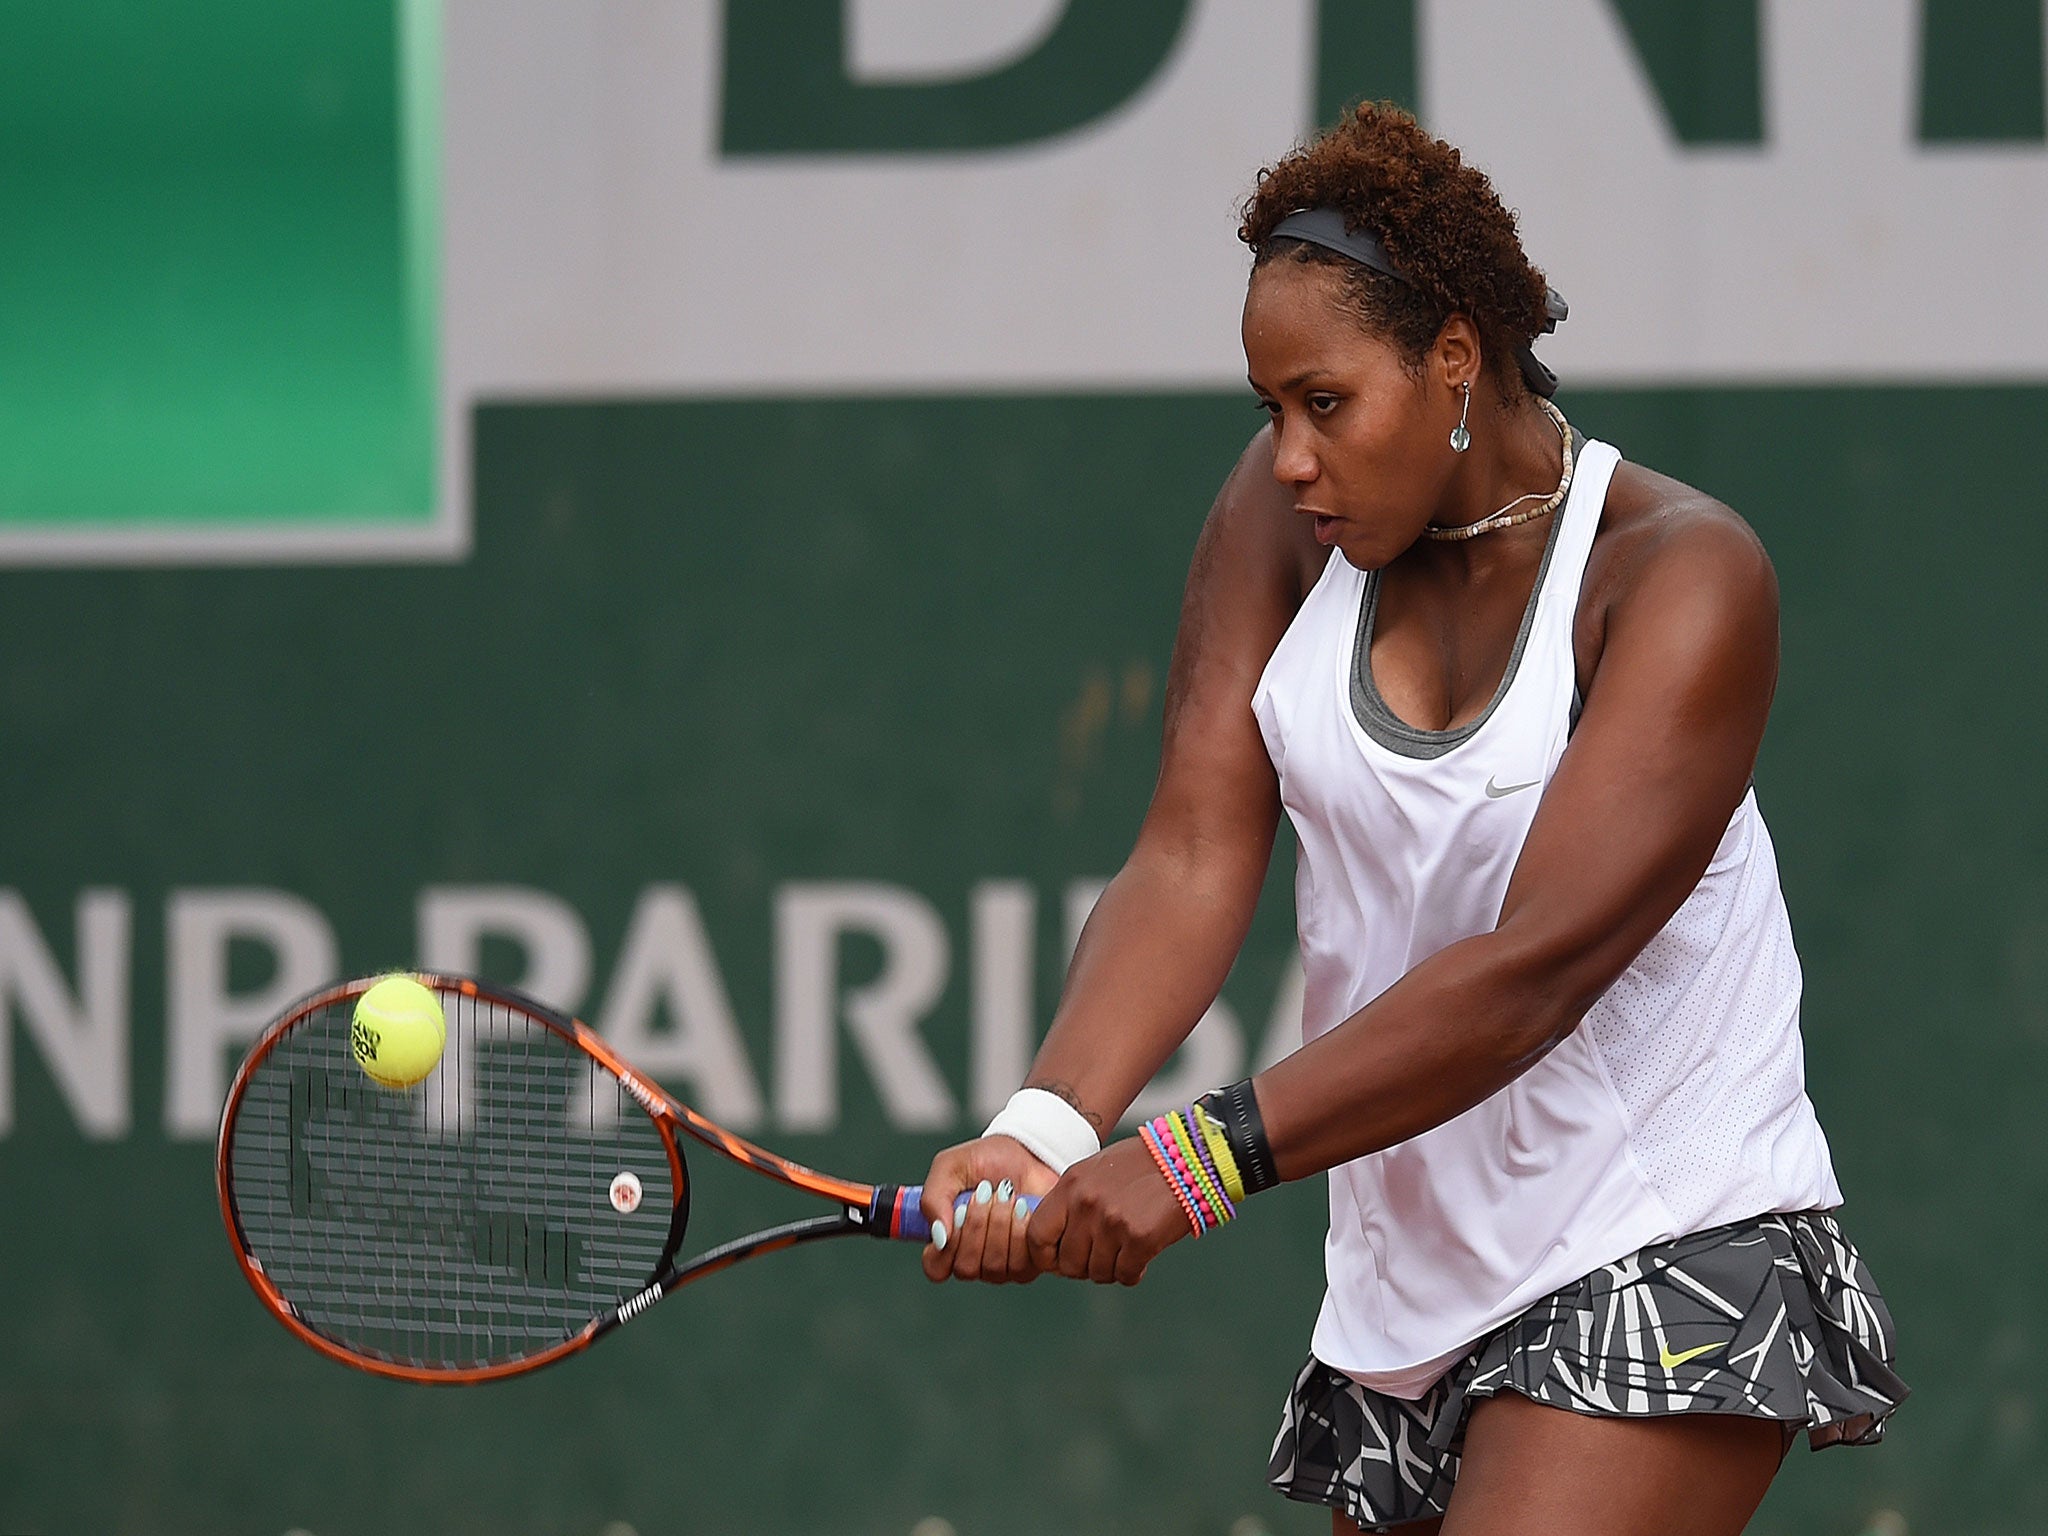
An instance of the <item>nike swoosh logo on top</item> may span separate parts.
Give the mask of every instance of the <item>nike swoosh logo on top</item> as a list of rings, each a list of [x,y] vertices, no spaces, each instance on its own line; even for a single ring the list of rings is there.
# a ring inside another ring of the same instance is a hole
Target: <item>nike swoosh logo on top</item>
[[[1674,1354],[1665,1346],[1660,1345],[1660,1360],[1663,1367],[1667,1372],[1675,1370],[1679,1366],[1707,1352],[1725,1347],[1725,1341],[1717,1341],[1697,1348]]]
[[[1497,799],[1535,786],[1541,782],[1539,779],[1524,783],[1505,786],[1498,785],[1494,777],[1490,776],[1485,788],[1485,792],[1488,798]]]

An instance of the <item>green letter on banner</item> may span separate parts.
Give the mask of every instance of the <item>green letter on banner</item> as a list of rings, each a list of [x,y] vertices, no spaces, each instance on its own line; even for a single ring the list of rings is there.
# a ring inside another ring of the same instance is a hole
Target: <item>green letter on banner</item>
[[[1188,18],[1190,0],[1069,0],[1053,31],[1033,53],[982,76],[924,84],[863,84],[848,78],[845,0],[730,0],[725,9],[721,152],[728,156],[799,155],[970,151],[1012,146],[1056,136],[1106,114],[1136,95],[1163,63]]]
[[[1392,100],[1413,111],[1416,106],[1416,33],[1415,0],[1322,0],[1317,9],[1316,121],[1320,124],[1334,123],[1349,106],[1363,100]]]
[[[1927,142],[2041,142],[2048,134],[2048,105],[2044,105],[2044,18],[2041,0],[1924,0],[1922,30],[1919,138]]]
[[[1760,53],[1759,0],[1611,0],[1656,91],[1676,138],[1685,145],[1760,143],[1763,138]],[[1542,89],[1532,83],[1533,98],[1540,104]]]

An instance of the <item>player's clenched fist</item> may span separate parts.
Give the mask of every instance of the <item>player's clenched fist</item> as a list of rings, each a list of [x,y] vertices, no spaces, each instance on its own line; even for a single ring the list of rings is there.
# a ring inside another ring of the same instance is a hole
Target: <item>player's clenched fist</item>
[[[1026,1214],[1017,1202],[1024,1197],[1041,1195],[1054,1186],[1057,1175],[1012,1137],[997,1135],[981,1137],[945,1150],[934,1161],[923,1185],[922,1208],[932,1225],[933,1241],[923,1249],[922,1264],[927,1277],[935,1281],[953,1278],[1001,1283],[1027,1281],[1036,1277],[1025,1244]]]
[[[1099,1283],[1137,1284],[1153,1256],[1191,1231],[1188,1218],[1141,1139],[1133,1138],[1115,1143],[1094,1156],[1074,1164],[1043,1199],[1026,1228],[1029,1259],[1034,1268]]]

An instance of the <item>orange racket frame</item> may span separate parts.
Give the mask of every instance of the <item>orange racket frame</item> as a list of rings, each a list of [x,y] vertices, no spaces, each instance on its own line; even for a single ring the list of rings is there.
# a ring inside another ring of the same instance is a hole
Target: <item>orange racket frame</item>
[[[527,1373],[580,1352],[613,1328],[632,1320],[673,1290],[748,1258],[828,1238],[855,1235],[922,1243],[931,1237],[916,1185],[868,1184],[821,1173],[772,1152],[707,1119],[638,1074],[589,1027],[516,992],[465,977],[436,973],[410,973],[434,992],[506,1008],[567,1039],[610,1073],[655,1121],[679,1193],[668,1242],[655,1271],[638,1291],[597,1314],[579,1330],[551,1347],[507,1360],[462,1367],[421,1366],[358,1351],[316,1330],[279,1289],[250,1245],[236,1206],[230,1148],[237,1113],[257,1068],[295,1026],[322,1009],[350,1003],[383,977],[372,976],[339,983],[302,998],[265,1029],[235,1073],[225,1100],[217,1143],[215,1174],[222,1215],[241,1273],[264,1305],[297,1339],[324,1356],[363,1371],[399,1380],[436,1384],[473,1384]],[[676,1260],[689,1210],[688,1180],[678,1133],[757,1173],[835,1204],[839,1210],[750,1233],[681,1263]]]

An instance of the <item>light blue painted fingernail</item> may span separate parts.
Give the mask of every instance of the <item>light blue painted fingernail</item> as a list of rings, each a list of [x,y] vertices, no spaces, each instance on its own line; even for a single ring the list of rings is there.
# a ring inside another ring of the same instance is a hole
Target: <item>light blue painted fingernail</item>
[[[1005,1179],[998,1183],[995,1190],[994,1199],[999,1203],[1009,1203],[1014,1193],[1015,1187],[1012,1181]]]
[[[942,1251],[946,1248],[950,1235],[947,1225],[943,1220],[933,1222],[931,1231],[933,1243],[936,1249]]]
[[[990,1202],[994,1191],[989,1181],[983,1180],[977,1186],[974,1193],[974,1200],[976,1204],[986,1204]]]

